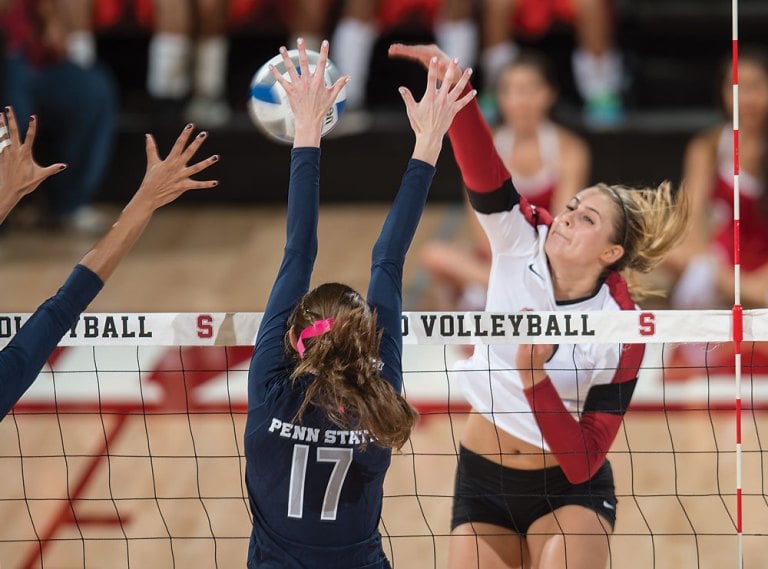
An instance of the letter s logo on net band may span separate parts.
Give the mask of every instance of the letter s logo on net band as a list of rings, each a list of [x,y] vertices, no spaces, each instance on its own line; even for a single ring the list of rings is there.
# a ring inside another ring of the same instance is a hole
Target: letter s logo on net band
[[[655,324],[655,314],[648,312],[643,312],[639,314],[639,334],[642,336],[651,336],[655,335],[656,331]]]
[[[197,333],[199,338],[209,338],[213,337],[213,316],[209,314],[200,314],[197,319]]]

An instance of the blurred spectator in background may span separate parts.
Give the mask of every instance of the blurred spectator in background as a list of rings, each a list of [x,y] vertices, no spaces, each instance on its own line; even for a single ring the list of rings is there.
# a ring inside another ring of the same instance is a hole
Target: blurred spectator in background
[[[26,131],[30,114],[36,114],[42,119],[41,145],[68,165],[67,170],[45,182],[47,203],[42,220],[50,228],[100,233],[108,227],[106,219],[89,205],[100,184],[111,158],[117,118],[117,89],[113,77],[105,67],[97,63],[92,43],[82,41],[82,33],[91,34],[95,20],[88,14],[89,2],[82,0],[5,0],[5,7],[0,15],[0,26],[5,31],[7,44],[6,48],[3,105],[12,105],[16,110],[21,130]]]
[[[85,68],[95,65],[97,58],[95,31],[114,25],[121,18],[123,10],[122,0],[54,0],[57,7],[57,15],[63,22],[67,29],[66,46],[67,59]]]
[[[458,58],[462,67],[474,67],[477,56],[478,36],[477,24],[473,16],[473,0],[344,0],[342,14],[333,34],[331,58],[344,74],[350,75],[351,79],[346,88],[348,108],[354,110],[363,109],[373,50],[380,33],[415,15],[425,22],[433,31],[436,42],[449,56]]]
[[[500,72],[497,89],[497,97],[502,123],[494,133],[495,146],[511,175],[516,189],[534,205],[556,214],[564,210],[571,197],[586,187],[589,179],[591,156],[588,144],[576,134],[552,122],[550,113],[557,99],[557,83],[552,64],[546,57],[535,52],[521,52],[515,60]],[[427,244],[422,253],[423,264],[432,276],[443,288],[440,309],[484,310],[491,256],[488,241],[473,212],[467,207],[471,226],[472,246],[437,241]]]
[[[206,128],[216,128],[228,122],[231,112],[225,98],[229,43],[226,34],[228,21],[245,16],[250,8],[250,1],[228,0],[136,0],[136,14],[140,23],[153,27],[153,34],[150,41],[147,80],[147,91],[158,103],[158,109],[169,118],[177,116],[183,105],[188,102],[184,115],[185,119]]]
[[[612,0],[483,0],[483,47],[481,57],[481,68],[483,75],[485,96],[482,100],[485,113],[490,113],[494,104],[488,100],[502,69],[518,55],[519,48],[513,39],[517,36],[537,37],[547,32],[555,21],[562,21],[575,26],[577,47],[572,56],[572,64],[575,84],[584,102],[584,120],[591,127],[609,127],[618,124],[623,118],[623,108],[621,94],[623,79],[623,69],[622,60],[614,45],[614,21]]]
[[[733,108],[732,71],[730,60],[724,65],[720,84],[725,118],[722,123],[696,136],[687,146],[684,168],[684,189],[690,194],[692,221],[690,234],[667,264],[680,277],[671,297],[674,308],[697,309],[730,306],[733,302],[733,268],[734,257],[733,234],[733,126],[731,121]],[[748,307],[768,307],[768,156],[768,51],[752,47],[742,47],[739,56],[739,99],[740,223],[742,286],[742,303]]]
[[[230,120],[231,112],[226,96],[229,44],[227,33],[230,26],[240,24],[269,10],[278,9],[292,39],[302,35],[310,49],[319,50],[326,23],[327,0],[190,0],[135,0],[137,18],[142,24],[151,26],[154,32],[150,41],[147,84],[148,93],[160,103],[159,109],[164,112],[170,110],[168,116],[172,116],[186,104],[184,119],[205,128],[219,128]]]

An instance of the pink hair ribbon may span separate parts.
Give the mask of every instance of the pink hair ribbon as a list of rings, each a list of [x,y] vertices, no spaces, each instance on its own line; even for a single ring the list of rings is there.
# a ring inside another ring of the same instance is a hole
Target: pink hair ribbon
[[[330,331],[334,322],[334,318],[329,318],[322,320],[316,320],[312,325],[307,327],[300,333],[297,344],[297,351],[302,359],[306,349],[304,345],[304,339],[322,335]]]

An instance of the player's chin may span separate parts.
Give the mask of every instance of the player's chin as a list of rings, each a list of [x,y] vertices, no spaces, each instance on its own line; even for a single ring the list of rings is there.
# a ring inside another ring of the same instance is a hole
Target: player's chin
[[[566,239],[561,235],[557,233],[551,233],[547,239],[544,247],[545,253],[549,256],[567,251],[569,245]]]

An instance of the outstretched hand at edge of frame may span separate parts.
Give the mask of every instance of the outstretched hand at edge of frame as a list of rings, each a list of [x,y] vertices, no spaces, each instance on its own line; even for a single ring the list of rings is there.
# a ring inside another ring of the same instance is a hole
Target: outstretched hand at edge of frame
[[[475,90],[464,93],[472,72],[471,67],[461,73],[456,59],[451,60],[445,70],[442,82],[438,79],[439,60],[436,56],[431,58],[428,67],[427,87],[421,101],[416,102],[410,90],[401,86],[399,90],[404,100],[410,125],[416,136],[413,158],[435,165],[441,149],[443,139],[457,113],[476,96]]]
[[[67,165],[59,163],[44,167],[39,165],[35,160],[32,153],[38,122],[35,116],[30,117],[29,125],[23,144],[13,109],[7,106],[4,113],[0,111],[0,223],[2,223],[10,212],[23,197],[31,193],[47,178],[65,169]]]

